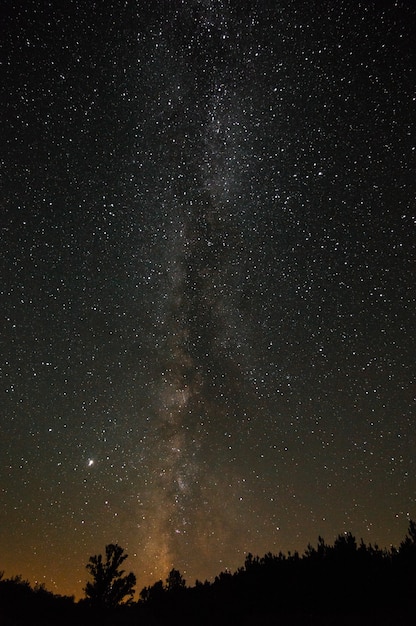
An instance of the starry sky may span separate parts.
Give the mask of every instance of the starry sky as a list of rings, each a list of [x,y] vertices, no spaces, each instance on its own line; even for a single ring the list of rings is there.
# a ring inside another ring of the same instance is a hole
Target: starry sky
[[[320,534],[330,543],[343,530],[382,546],[397,545],[406,533],[408,516],[416,517],[416,427],[414,406],[416,121],[415,48],[416,7],[404,1],[202,0],[141,1],[3,0],[1,10],[1,138],[0,365],[0,569],[46,585],[52,592],[80,595],[88,577],[84,564],[108,543],[117,541],[130,554],[126,566],[137,574],[139,590],[178,568],[190,584],[243,564],[246,552],[302,550]]]

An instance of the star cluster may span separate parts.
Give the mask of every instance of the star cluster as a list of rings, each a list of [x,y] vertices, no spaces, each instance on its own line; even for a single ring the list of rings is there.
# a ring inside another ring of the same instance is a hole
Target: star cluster
[[[126,548],[140,585],[150,584],[177,567],[190,583],[242,565],[246,553],[302,549],[319,534],[330,540],[343,529],[385,546],[399,541],[415,508],[414,422],[415,248],[415,9],[407,2],[339,2],[196,0],[149,3],[133,1],[93,3],[5,2],[2,67],[3,126],[0,291],[2,305],[0,414],[1,566],[9,574],[19,573],[60,593],[82,594],[88,557],[114,541]]]

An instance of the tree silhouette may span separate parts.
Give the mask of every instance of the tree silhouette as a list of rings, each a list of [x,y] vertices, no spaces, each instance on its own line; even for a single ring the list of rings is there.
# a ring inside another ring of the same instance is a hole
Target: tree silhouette
[[[159,580],[151,586],[144,587],[140,593],[140,597],[143,602],[155,602],[160,601],[163,596],[165,591],[162,580]]]
[[[408,533],[405,538],[400,545],[399,552],[404,553],[408,553],[416,555],[416,522],[411,519],[410,518],[408,528]]]
[[[381,626],[405,626],[415,623],[416,565],[416,521],[409,520],[408,533],[398,548],[381,549],[376,545],[366,545],[362,538],[359,544],[351,533],[341,533],[332,544],[326,544],[320,536],[316,546],[309,545],[301,557],[297,552],[290,555],[268,553],[261,557],[247,554],[245,564],[233,573],[227,570],[218,574],[213,582],[196,582],[194,587],[187,587],[180,571],[172,568],[164,584],[161,579],[141,591],[140,602],[132,604],[118,614],[108,610],[132,598],[135,576],[124,572],[121,567],[127,557],[121,547],[111,544],[107,546],[104,555],[91,556],[87,568],[93,579],[85,586],[86,599],[75,604],[73,598],[55,596],[42,585],[32,586],[20,576],[5,579],[0,570],[0,623],[9,626],[16,624],[50,625],[57,623],[66,626],[74,624],[119,624],[125,626],[135,626],[139,624],[168,624],[172,626],[208,625],[289,623],[293,626],[327,624],[334,623],[335,616],[340,624],[365,624]]]
[[[169,573],[166,582],[166,589],[169,591],[176,591],[185,588],[186,582],[182,575],[181,575],[180,571],[173,568]]]
[[[108,544],[105,549],[105,562],[101,554],[90,557],[86,567],[93,578],[92,582],[88,581],[84,589],[87,600],[90,605],[101,608],[114,608],[121,604],[126,596],[128,596],[126,603],[130,602],[134,593],[134,587],[136,583],[136,576],[131,572],[125,576],[125,571],[119,568],[128,555],[124,553],[124,549],[116,544]]]

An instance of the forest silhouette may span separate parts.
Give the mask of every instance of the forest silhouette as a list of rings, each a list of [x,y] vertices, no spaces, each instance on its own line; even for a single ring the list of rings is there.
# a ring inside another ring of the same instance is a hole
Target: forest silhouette
[[[40,625],[45,626],[56,624],[84,626],[101,625],[130,626],[195,625],[284,626],[317,625],[358,626],[365,625],[398,626],[416,624],[416,523],[410,520],[406,536],[397,548],[382,549],[376,545],[358,543],[351,533],[340,534],[330,546],[319,536],[316,546],[309,544],[304,553],[266,554],[262,557],[247,554],[244,564],[236,572],[222,571],[213,581],[197,582],[189,588],[179,570],[172,569],[165,582],[159,581],[141,590],[137,599],[133,597],[137,577],[121,568],[128,555],[116,543],[106,546],[104,555],[91,556],[86,566],[85,597],[77,602],[71,597],[55,595],[41,586],[33,587],[19,576],[0,579],[0,626]]]

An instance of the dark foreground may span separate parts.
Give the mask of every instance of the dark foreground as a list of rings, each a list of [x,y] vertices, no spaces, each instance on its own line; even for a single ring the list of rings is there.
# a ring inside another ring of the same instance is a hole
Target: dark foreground
[[[18,577],[0,580],[0,626],[73,626],[213,626],[408,626],[416,623],[416,523],[410,522],[408,534],[397,549],[383,550],[375,546],[358,543],[350,533],[338,536],[333,545],[327,545],[320,537],[316,547],[309,545],[303,555],[266,554],[263,558],[247,555],[244,565],[235,572],[222,572],[211,582],[197,582],[189,588],[178,571],[172,570],[165,584],[159,581],[141,591],[139,601],[115,607],[108,606],[105,594],[97,594],[94,601],[86,599],[76,603],[73,598],[54,595],[42,587],[33,589],[28,582]]]

